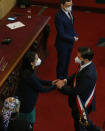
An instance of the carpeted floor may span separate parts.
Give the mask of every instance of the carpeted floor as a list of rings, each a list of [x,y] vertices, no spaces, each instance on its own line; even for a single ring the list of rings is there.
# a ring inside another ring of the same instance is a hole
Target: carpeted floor
[[[71,63],[69,69],[69,74],[73,73],[75,71],[76,67],[74,63],[74,58],[76,55],[77,48],[80,46],[89,46],[94,50],[95,54],[95,56],[93,62],[95,63],[97,70],[98,77],[97,82],[96,90],[97,100],[97,109],[95,113],[92,113],[90,117],[93,122],[99,126],[102,127],[105,120],[105,104],[104,99],[105,95],[104,90],[105,92],[105,85],[104,87],[105,81],[105,48],[95,46],[99,38],[104,37],[105,37],[105,25],[104,27],[105,21],[105,14],[97,14],[89,12],[82,12],[76,11],[74,12],[75,20],[75,29],[78,34],[80,38],[80,41],[74,45],[74,49],[72,54]],[[40,94],[39,97],[36,108],[36,122],[34,130],[35,131],[74,131],[73,124],[73,120],[71,116],[71,111],[68,106],[67,98],[68,97],[61,94],[57,91],[57,90],[50,93],[44,94]],[[43,79],[52,80],[56,79],[56,51],[54,47],[54,43],[56,34],[56,31],[54,25],[54,17],[57,10],[55,9],[49,8],[45,10],[45,12],[41,15],[44,15],[51,16],[51,20],[49,24],[50,24],[51,30],[50,36],[48,42],[49,55],[42,65],[40,67],[38,74],[39,77]]]

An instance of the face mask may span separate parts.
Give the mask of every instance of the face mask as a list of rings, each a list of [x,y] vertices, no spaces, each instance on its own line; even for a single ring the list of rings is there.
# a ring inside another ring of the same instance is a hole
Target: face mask
[[[41,63],[42,62],[40,58],[39,57],[35,65],[35,66],[39,66]]]
[[[72,6],[70,6],[64,9],[68,12],[70,12],[72,10]]]
[[[81,64],[82,61],[77,57],[79,56],[75,57],[75,63]]]

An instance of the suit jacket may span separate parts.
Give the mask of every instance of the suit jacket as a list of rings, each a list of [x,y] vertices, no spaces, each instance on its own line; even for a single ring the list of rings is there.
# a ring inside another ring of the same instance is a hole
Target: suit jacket
[[[16,96],[18,96],[21,103],[20,110],[20,112],[25,113],[30,113],[32,111],[36,104],[38,97],[39,92],[40,92],[44,93],[49,92],[55,89],[55,88],[56,87],[52,86],[52,82],[51,81],[47,81],[41,80],[38,78],[34,72],[29,73],[25,73],[27,72],[26,70],[24,74],[24,71],[23,73],[25,77],[22,77],[20,78],[18,87],[15,93]],[[43,86],[51,86],[47,88],[43,88]]]
[[[76,95],[80,95],[79,96],[83,102],[84,103],[85,103],[87,99],[89,96],[89,95],[93,90],[96,84],[97,75],[96,73],[96,69],[93,63],[91,63],[91,64],[82,69],[81,71],[77,73],[77,75],[75,74],[74,74],[67,79],[67,85],[68,85],[71,87],[69,88],[66,86],[62,88],[62,93],[67,94],[65,95],[69,95],[69,103],[70,107],[74,108],[72,109],[76,108],[76,104],[75,97]],[[94,97],[91,104],[91,110],[95,110],[96,106],[96,96],[94,93]],[[73,87],[73,84],[75,76],[76,75],[76,85],[77,86]]]
[[[60,48],[64,48],[66,46],[67,47],[71,47],[72,49],[74,41],[74,36],[77,36],[76,32],[75,34],[73,23],[75,22],[72,23],[72,22],[61,8],[57,13],[55,17],[55,24],[57,32],[56,41],[55,42],[55,46],[59,48],[60,46]]]

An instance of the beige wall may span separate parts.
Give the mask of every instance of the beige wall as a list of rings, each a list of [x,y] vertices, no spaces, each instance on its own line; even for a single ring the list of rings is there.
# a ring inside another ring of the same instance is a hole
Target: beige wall
[[[9,13],[9,12],[14,6],[16,2],[16,0],[0,0],[0,19],[1,19]]]

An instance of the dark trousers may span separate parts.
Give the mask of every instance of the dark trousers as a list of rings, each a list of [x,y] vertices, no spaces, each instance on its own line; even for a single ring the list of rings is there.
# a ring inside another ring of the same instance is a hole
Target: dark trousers
[[[57,65],[56,70],[57,78],[60,79],[64,79],[68,77],[68,69],[70,61],[70,59],[72,52],[72,48],[66,48],[68,47],[60,48],[61,47],[57,48],[59,47],[56,48],[57,52]]]
[[[72,116],[74,120],[74,123],[75,131],[101,131],[101,130],[98,126],[94,125],[89,119],[89,126],[85,126],[80,124],[79,121],[80,115],[78,111],[76,110],[72,110]],[[89,115],[91,112],[90,108],[87,112],[88,112]]]

